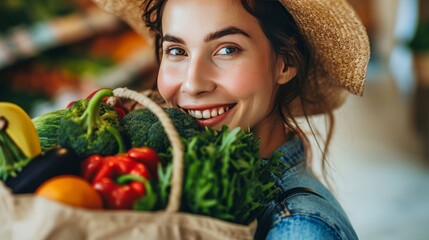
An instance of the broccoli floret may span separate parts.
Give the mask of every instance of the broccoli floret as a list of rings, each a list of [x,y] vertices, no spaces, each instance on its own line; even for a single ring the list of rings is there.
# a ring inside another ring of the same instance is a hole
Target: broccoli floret
[[[66,113],[61,122],[59,130],[59,137],[58,141],[60,145],[71,150],[80,158],[85,158],[93,154],[110,155],[125,151],[125,145],[119,130],[119,124],[117,114],[112,106],[102,103],[103,97],[112,95],[112,90],[108,89],[102,89],[95,94],[91,99],[82,99],[76,102]]]
[[[132,147],[136,147],[147,146],[152,148],[158,152],[165,152],[170,145],[169,141],[161,123],[156,116],[148,109],[139,109],[130,112],[121,120],[120,124],[121,130],[130,142],[128,144]],[[198,124],[194,118],[187,114],[176,108],[163,108],[172,121],[179,134],[183,138],[188,138],[194,136],[199,132],[203,130],[204,128]]]

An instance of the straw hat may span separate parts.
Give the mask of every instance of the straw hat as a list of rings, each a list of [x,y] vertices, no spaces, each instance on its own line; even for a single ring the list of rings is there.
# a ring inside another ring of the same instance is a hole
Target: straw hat
[[[308,114],[315,114],[324,112],[319,103],[323,101],[329,109],[334,109],[342,104],[348,92],[357,95],[363,95],[366,75],[370,52],[368,36],[362,23],[352,7],[344,0],[279,0],[292,15],[301,31],[307,38],[315,56],[315,68],[311,69],[308,81],[310,90],[317,81],[323,96],[312,96],[311,90],[306,93],[318,102],[304,102]],[[142,35],[149,38],[150,34],[141,17],[142,13],[141,5],[144,0],[92,0],[98,5],[107,11],[119,16],[135,30]],[[298,100],[293,102],[291,107],[293,115],[303,115]]]

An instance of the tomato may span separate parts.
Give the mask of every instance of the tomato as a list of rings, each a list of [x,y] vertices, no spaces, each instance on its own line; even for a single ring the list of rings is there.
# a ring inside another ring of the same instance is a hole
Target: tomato
[[[50,179],[45,182],[37,188],[35,194],[52,200],[76,207],[88,208],[93,209],[100,209],[103,207],[102,200],[100,196],[96,190],[84,179],[80,177],[72,175],[60,175],[62,176],[57,176]]]
[[[137,148],[132,148],[127,152],[128,156],[139,162],[145,164],[148,168],[151,174],[151,176],[155,176],[155,180],[157,178],[158,166],[161,162],[160,158],[155,150],[149,147],[135,147]]]

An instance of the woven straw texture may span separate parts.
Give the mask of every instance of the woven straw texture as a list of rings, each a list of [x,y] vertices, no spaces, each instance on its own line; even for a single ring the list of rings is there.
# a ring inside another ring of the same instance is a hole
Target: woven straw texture
[[[324,102],[330,109],[334,109],[342,104],[347,92],[358,95],[363,95],[366,75],[370,54],[370,47],[367,33],[361,21],[351,6],[344,0],[280,0],[295,19],[303,35],[307,37],[310,45],[314,52],[315,69],[310,69],[307,96],[316,102],[303,102],[309,114],[323,113],[326,109],[320,109],[320,103]],[[92,0],[100,7],[120,17],[139,33],[145,37],[150,38],[149,32],[141,18],[142,12],[141,4],[144,0]],[[289,107],[292,111],[292,115],[303,115],[298,99]],[[312,90],[317,86],[322,89],[322,96],[313,96]]]

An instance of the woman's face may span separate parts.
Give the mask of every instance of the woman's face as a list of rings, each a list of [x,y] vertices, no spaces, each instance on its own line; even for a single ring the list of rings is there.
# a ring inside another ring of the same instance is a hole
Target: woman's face
[[[162,19],[163,40],[162,47],[163,51],[158,80],[158,86],[161,96],[173,107],[179,107],[195,117],[201,125],[218,128],[224,124],[230,127],[240,127],[260,132],[275,125],[273,121],[281,121],[276,114],[274,118],[271,113],[274,103],[276,90],[279,84],[285,82],[284,64],[273,51],[256,18],[246,11],[238,0],[169,0],[166,4]]]

